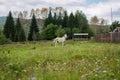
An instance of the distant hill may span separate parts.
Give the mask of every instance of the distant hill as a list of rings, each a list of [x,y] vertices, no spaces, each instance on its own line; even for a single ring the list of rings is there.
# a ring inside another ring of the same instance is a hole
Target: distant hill
[[[31,23],[31,19],[21,19],[21,22],[24,28],[28,28],[29,27]],[[1,29],[4,25],[6,20],[6,17],[5,16],[1,16],[0,19],[0,27]],[[44,20],[40,19],[37,19],[38,25],[40,27],[42,27],[44,24]],[[15,24],[16,22],[16,18],[14,18]]]
[[[29,32],[29,28],[31,24],[31,19],[20,19],[22,25],[25,31],[26,36],[27,36]],[[36,19],[38,24],[38,26],[40,30],[41,31],[44,24],[44,20],[40,19]],[[16,19],[14,20],[16,21]],[[17,22],[15,22],[15,23],[16,23]]]
[[[26,36],[27,36],[29,32],[29,28],[31,24],[31,19],[20,19],[22,25],[25,31]],[[41,32],[42,26],[43,28],[44,22],[46,20],[41,19],[36,19],[38,24],[38,26]],[[6,17],[2,16],[4,17],[0,17],[0,30],[2,28],[3,30],[4,23],[5,25]],[[17,19],[15,17],[14,20],[16,24]]]
[[[6,17],[5,16],[1,16],[0,19],[0,27],[1,29],[4,25],[6,20]]]

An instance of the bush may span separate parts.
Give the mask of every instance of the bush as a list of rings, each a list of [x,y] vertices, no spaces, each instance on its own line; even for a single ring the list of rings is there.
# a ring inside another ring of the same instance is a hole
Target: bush
[[[58,30],[57,30],[55,34],[56,34],[57,37],[61,37],[65,34],[65,30],[61,28],[61,25]]]
[[[73,33],[80,33],[80,29],[78,28],[73,28],[72,32],[73,30]]]
[[[42,32],[37,34],[38,41],[39,40],[45,40],[46,38],[45,39],[45,34],[44,29]]]
[[[70,28],[64,28],[65,31],[67,35],[67,38],[70,39]]]
[[[2,45],[6,43],[10,42],[10,40],[6,38],[2,33],[0,36],[0,45]]]
[[[95,35],[95,34],[92,28],[89,27],[88,30],[89,37],[91,37]]]
[[[43,30],[41,34],[43,35],[41,35],[43,39],[50,40],[56,37],[55,33],[56,33],[57,28],[58,30],[58,26],[57,25],[49,24],[50,25],[46,25],[48,26]]]

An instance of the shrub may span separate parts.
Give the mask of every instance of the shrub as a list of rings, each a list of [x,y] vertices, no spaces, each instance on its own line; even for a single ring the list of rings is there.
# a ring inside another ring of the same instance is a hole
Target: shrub
[[[80,29],[78,28],[73,28],[73,33],[80,33]]]
[[[56,25],[51,24],[47,25],[47,27],[43,30],[42,35],[43,39],[50,40],[56,37],[55,33],[58,28],[58,26]]]
[[[2,33],[0,36],[0,45],[2,45],[6,43],[10,42],[10,40],[6,38]]]
[[[65,31],[67,35],[67,38],[70,39],[70,28],[64,28]]]
[[[91,37],[95,35],[95,34],[92,28],[89,27],[88,30],[89,37]]]
[[[55,34],[56,34],[57,37],[61,37],[65,34],[65,30],[61,28],[61,25],[57,30]]]

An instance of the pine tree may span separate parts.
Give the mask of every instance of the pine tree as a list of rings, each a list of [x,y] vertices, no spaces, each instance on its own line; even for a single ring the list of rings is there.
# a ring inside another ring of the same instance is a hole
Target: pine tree
[[[53,22],[54,25],[58,24],[57,23],[57,17],[56,13],[54,13]]]
[[[57,19],[57,24],[58,26],[62,25],[62,13],[60,11]]]
[[[72,39],[73,33],[73,31],[72,31],[74,27],[74,16],[72,12],[69,17],[68,25],[70,28],[70,39]]]
[[[18,17],[17,22],[17,23],[15,27],[16,32],[15,33],[15,40],[14,38],[15,42],[21,41],[20,42],[27,40],[26,39],[26,38],[24,30],[20,22],[20,19]]]
[[[20,42],[22,42],[26,41],[26,37],[25,34],[24,29],[21,29],[20,34],[19,32],[19,37],[18,38]]]
[[[17,22],[15,28],[15,36],[14,41],[17,42],[19,41],[19,38],[18,40],[21,28],[21,24],[19,19],[18,17]]]
[[[64,28],[68,27],[68,15],[66,10],[64,13],[64,15],[62,23],[62,27],[66,27]]]
[[[84,13],[81,12],[80,15],[81,15],[80,20],[80,32],[84,33],[88,33],[89,25],[88,26],[88,21]]]
[[[15,33],[14,41],[17,42],[18,42],[18,35],[19,37],[18,32]]]
[[[8,38],[13,41],[14,41],[15,33],[15,31],[14,26],[15,28],[14,21],[12,15],[12,13],[10,11],[9,14],[7,17],[7,19],[4,26],[3,32],[6,38]]]
[[[78,11],[77,9],[75,16],[75,21],[74,19],[75,22],[74,23],[75,27],[79,29],[81,33],[85,33],[88,32],[89,28],[88,21],[85,15],[82,11]]]
[[[26,40],[26,38],[24,30],[20,22],[20,21],[19,17],[17,20],[17,25],[16,23],[15,30],[16,30],[15,33],[15,40],[14,38],[15,42],[21,41],[19,42],[21,42]]]
[[[53,23],[53,19],[51,11],[51,8],[48,15],[48,16],[45,20],[44,26],[46,27],[48,24]]]
[[[75,22],[75,27],[78,28],[79,28],[80,24],[79,20],[80,22],[80,14],[78,10],[77,10],[75,14],[75,18],[74,16],[75,21],[74,24]]]
[[[28,36],[28,40],[32,41],[35,40],[37,40],[32,37],[37,36],[37,34],[39,31],[37,23],[35,16],[36,15],[33,15],[32,20],[30,27],[30,31]]]

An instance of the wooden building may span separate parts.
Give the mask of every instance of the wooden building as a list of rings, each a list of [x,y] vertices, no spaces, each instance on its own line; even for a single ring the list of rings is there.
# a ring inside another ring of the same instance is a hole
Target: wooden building
[[[73,39],[76,40],[88,40],[89,35],[87,34],[89,33],[74,33],[73,35]]]

